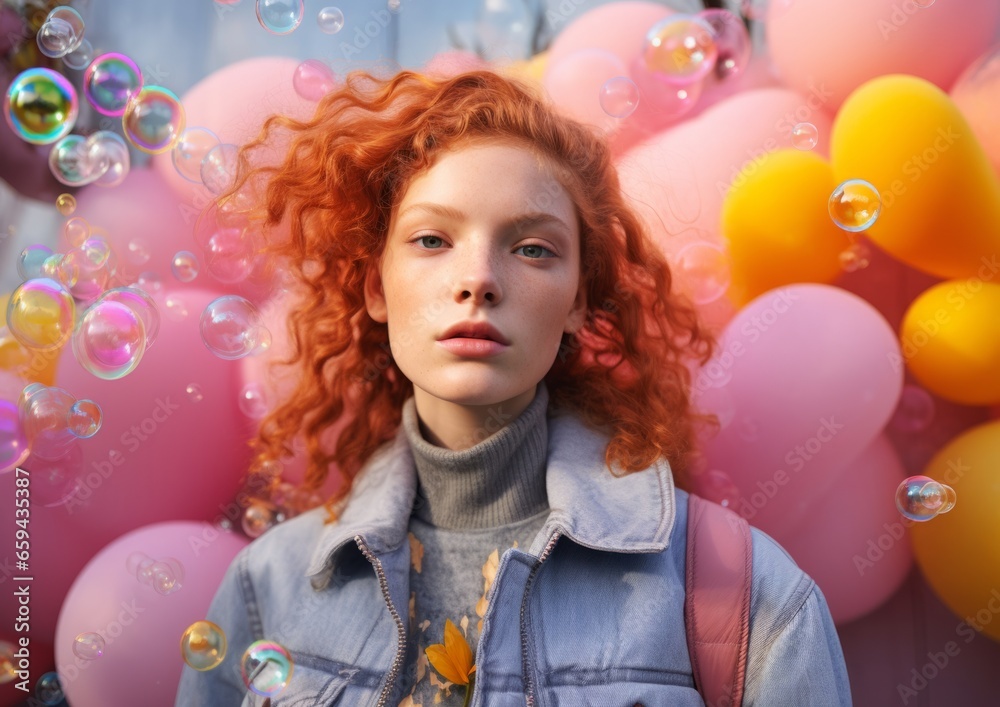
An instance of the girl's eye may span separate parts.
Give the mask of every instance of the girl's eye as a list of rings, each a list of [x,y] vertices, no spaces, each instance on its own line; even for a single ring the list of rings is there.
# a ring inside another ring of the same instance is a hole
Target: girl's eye
[[[443,240],[438,236],[431,234],[415,237],[412,242],[420,242],[426,239],[432,239],[439,244],[436,246],[432,246],[425,243],[424,245],[428,247],[428,249],[438,249],[443,244]],[[528,244],[518,247],[519,250],[529,248],[538,250],[532,252],[543,251],[553,256],[555,255],[551,250],[538,244]],[[544,256],[539,253],[537,256],[528,256],[532,259],[542,259]]]
[[[530,251],[526,251],[525,254],[530,258],[535,259],[556,256],[553,252],[544,246],[539,245],[536,243],[528,243],[530,244],[521,246],[518,250],[523,250],[527,248],[531,249]],[[542,251],[544,251],[550,255],[542,255]]]
[[[442,239],[435,235],[430,234],[426,235],[420,236],[414,239],[414,242],[419,242],[425,239],[434,239],[440,242]],[[431,249],[437,249],[432,247]]]

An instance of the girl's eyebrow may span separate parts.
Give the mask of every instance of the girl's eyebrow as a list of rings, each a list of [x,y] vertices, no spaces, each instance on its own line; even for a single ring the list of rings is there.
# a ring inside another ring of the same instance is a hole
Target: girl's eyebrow
[[[507,229],[524,230],[540,225],[556,225],[568,234],[572,233],[570,227],[560,218],[550,213],[536,211],[520,214],[505,220],[504,225]],[[409,206],[397,216],[400,221],[404,216],[416,211],[426,212],[455,220],[463,220],[468,218],[466,214],[459,209],[429,202],[422,202]]]

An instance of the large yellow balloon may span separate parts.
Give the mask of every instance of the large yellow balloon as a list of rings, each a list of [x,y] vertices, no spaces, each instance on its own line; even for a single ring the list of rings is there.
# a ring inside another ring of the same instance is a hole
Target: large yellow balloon
[[[507,74],[515,78],[521,79],[533,83],[540,84],[548,61],[548,51],[543,51],[527,60],[513,62],[504,68]]]
[[[887,75],[868,81],[851,94],[838,113],[831,137],[830,156],[837,182],[858,178],[872,183],[882,195],[882,212],[866,235],[890,254],[915,268],[943,278],[974,277],[983,260],[1000,252],[1000,181],[968,123],[947,94],[929,82],[909,75]]]
[[[723,203],[721,219],[723,236],[727,241],[731,267],[730,299],[739,307],[774,287],[800,282],[831,283],[841,272],[839,254],[851,245],[846,233],[834,224],[828,214],[827,203],[835,184],[830,165],[816,154],[794,150],[779,150],[764,155],[748,165],[735,180]]]
[[[6,329],[6,318],[7,306],[10,294],[0,295],[0,369],[13,373],[29,381],[42,383],[48,386],[54,386],[57,364],[61,348],[44,351],[33,350],[25,347]]]
[[[911,372],[925,387],[944,398],[965,405],[991,405],[1000,403],[1000,285],[987,282],[980,278],[942,282],[925,291],[912,302],[905,315],[901,327],[901,351]],[[983,273],[998,274],[987,269]]]
[[[951,486],[957,492],[954,509],[925,522],[914,523],[910,530],[914,553],[924,576],[937,595],[955,614],[995,640],[1000,640],[1000,527],[997,520],[1000,507],[1000,421],[992,421],[967,430],[943,447],[929,463],[924,475]],[[975,638],[970,627],[967,640]]]

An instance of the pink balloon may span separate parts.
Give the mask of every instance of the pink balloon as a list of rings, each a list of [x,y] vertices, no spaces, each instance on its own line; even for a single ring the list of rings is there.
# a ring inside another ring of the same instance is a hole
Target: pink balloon
[[[425,65],[424,70],[426,74],[440,78],[446,78],[466,71],[487,68],[487,63],[475,53],[462,50],[450,50],[435,54]]]
[[[132,705],[139,699],[143,705],[172,707],[183,666],[179,645],[182,634],[194,622],[205,619],[210,602],[230,562],[249,541],[238,533],[222,531],[208,523],[176,521],[148,525],[128,532],[107,545],[89,561],[72,585],[60,612],[55,638],[56,667],[67,699],[74,707]],[[143,553],[155,561],[170,558],[179,561],[183,575],[178,589],[169,594],[161,594],[126,571],[126,563],[132,553]],[[73,653],[76,636],[90,632],[99,634],[104,640],[103,656],[86,660]],[[227,650],[242,652],[246,646],[232,645]]]
[[[642,49],[647,31],[656,23],[675,12],[659,3],[639,1],[626,1],[605,4],[583,12],[579,7],[566,3],[568,10],[559,9],[550,13],[549,22],[553,30],[558,32],[547,54],[548,65],[555,64],[574,52],[584,49],[603,49],[616,55],[627,66]]]
[[[1000,110],[1000,44],[995,44],[967,68],[956,81],[950,92],[952,98],[966,119],[990,159],[995,171],[1000,175],[1000,127],[996,118]]]
[[[194,221],[201,207],[180,200],[157,170],[139,167],[132,170],[121,184],[112,189],[95,186],[84,187],[77,195],[77,208],[73,215],[85,218],[93,231],[106,239],[115,253],[121,278],[128,284],[135,282],[139,274],[145,271],[154,272],[163,283],[172,281],[171,265],[174,254],[180,250],[196,250],[193,235]],[[64,252],[73,246],[64,241],[59,248]]]
[[[160,332],[154,345],[147,350],[136,368],[120,380],[101,380],[86,372],[66,346],[59,363],[56,384],[79,398],[93,399],[103,409],[103,428],[93,438],[81,441],[83,456],[83,487],[78,495],[53,512],[72,517],[73,524],[95,534],[105,542],[118,535],[151,522],[181,519],[211,520],[224,511],[237,492],[249,458],[244,427],[240,423],[237,401],[238,367],[211,354],[201,340],[199,326],[201,312],[218,294],[194,289],[166,290],[154,296],[161,316]],[[197,386],[197,394],[188,392],[189,386]]]
[[[554,62],[548,60],[542,82],[551,101],[558,111],[578,121],[592,125],[602,132],[613,132],[623,120],[607,114],[601,104],[601,93],[606,82],[612,78],[628,75],[628,70],[624,62],[612,52],[604,49],[582,49],[563,56]]]
[[[896,509],[894,499],[896,488],[907,475],[891,443],[885,435],[880,435],[859,455],[831,473],[837,477],[834,487],[806,506],[800,522],[773,536],[788,551],[799,566],[817,582],[828,602],[834,621],[840,623],[849,622],[872,611],[889,599],[905,580],[912,566],[912,556],[908,528],[913,523],[902,518]],[[778,494],[795,496],[794,476],[792,482],[779,490]]]
[[[300,120],[311,118],[316,104],[296,94],[293,78],[301,62],[291,57],[264,56],[248,59],[228,65],[205,77],[182,96],[188,126],[207,128],[216,134],[222,143],[241,145],[256,137],[266,118],[271,114],[281,113]],[[170,151],[154,156],[152,164],[184,203],[193,204],[200,211],[212,196],[204,186],[187,181],[174,168]],[[283,156],[282,141],[278,140],[275,151],[258,153],[257,158],[266,162]]]
[[[652,236],[672,262],[681,249],[692,243],[705,242],[724,248],[719,226],[723,201],[728,189],[744,167],[750,168],[771,151],[792,146],[792,129],[798,122],[812,122],[818,130],[819,142],[815,149],[820,154],[827,154],[831,122],[815,95],[804,96],[788,89],[770,89],[749,90],[721,101],[697,117],[672,127],[630,150],[616,160],[622,187]],[[720,329],[736,312],[731,303],[724,297],[699,308],[707,322]]]
[[[837,2],[822,0],[785,0],[772,3],[768,16],[768,41],[774,62],[787,84],[803,93],[815,89],[828,95],[830,109],[838,107],[853,90],[874,77],[895,73],[917,75],[947,90],[966,66],[986,49],[994,36],[1000,16],[1000,5],[994,0],[967,0],[963,2],[936,2],[924,8],[912,0],[844,0]]]
[[[694,377],[693,393],[697,407],[720,415],[721,431],[702,442],[707,470],[716,469],[728,475],[741,494],[740,509],[762,495],[768,499],[754,514],[754,524],[769,533],[777,535],[801,521],[810,503],[839,487],[838,476],[846,461],[859,455],[883,429],[895,409],[902,389],[903,372],[892,365],[890,355],[900,355],[895,332],[869,303],[836,287],[810,283],[778,288],[761,295],[741,309],[723,332],[716,357]],[[776,494],[787,483],[788,490]]]

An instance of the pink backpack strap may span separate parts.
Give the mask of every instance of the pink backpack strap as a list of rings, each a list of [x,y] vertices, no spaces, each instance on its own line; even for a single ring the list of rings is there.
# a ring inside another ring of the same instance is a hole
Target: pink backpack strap
[[[749,639],[751,578],[752,574],[752,543],[749,524],[739,514],[689,493],[687,529],[685,618],[688,645],[695,685],[708,707],[735,707],[742,702]]]

